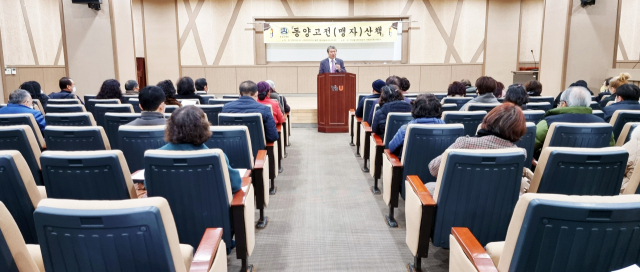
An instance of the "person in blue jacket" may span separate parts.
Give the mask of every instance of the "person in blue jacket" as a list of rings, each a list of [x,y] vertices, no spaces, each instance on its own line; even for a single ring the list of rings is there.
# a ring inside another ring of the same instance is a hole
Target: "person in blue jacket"
[[[408,125],[413,124],[444,124],[444,120],[441,120],[442,112],[442,107],[436,96],[430,93],[419,95],[413,103],[411,112],[414,119],[407,124],[402,126],[389,143],[389,150],[400,158],[403,150],[403,146]]]
[[[257,96],[258,86],[252,81],[244,81],[239,85],[240,97],[236,100],[225,104],[222,110],[222,113],[259,113],[261,114],[265,131],[265,138],[268,143],[272,143],[278,140],[279,136],[278,131],[277,131],[273,114],[270,108],[257,102]]]
[[[640,105],[639,101],[640,97],[640,89],[638,86],[631,84],[624,84],[617,88],[616,93],[615,103],[612,104],[603,108],[604,116],[604,121],[609,122],[616,110],[640,110]]]
[[[33,109],[33,100],[31,97],[30,93],[25,90],[19,89],[12,92],[9,97],[8,105],[0,109],[0,114],[16,114],[27,113],[33,115],[41,131],[45,129],[46,123],[44,117],[40,111]]]

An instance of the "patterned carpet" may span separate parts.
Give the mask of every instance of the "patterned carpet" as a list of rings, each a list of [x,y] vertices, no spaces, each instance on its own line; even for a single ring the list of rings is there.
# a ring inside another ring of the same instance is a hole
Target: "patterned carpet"
[[[355,148],[349,146],[348,134],[330,134],[318,133],[316,128],[294,128],[291,137],[291,145],[288,149],[288,157],[283,160],[284,171],[276,180],[277,194],[271,197],[269,206],[264,213],[271,219],[267,228],[256,231],[256,243],[254,251],[248,262],[254,265],[254,271],[406,271],[406,265],[414,259],[405,243],[405,227],[404,203],[401,199],[395,215],[400,227],[396,229],[388,228],[383,217],[388,211],[380,195],[373,195],[368,188],[374,183],[370,175],[361,171],[362,159],[354,156]],[[429,258],[423,259],[423,271],[448,271],[449,250],[431,247]],[[236,259],[235,249],[229,257],[229,271],[240,271],[240,261]]]

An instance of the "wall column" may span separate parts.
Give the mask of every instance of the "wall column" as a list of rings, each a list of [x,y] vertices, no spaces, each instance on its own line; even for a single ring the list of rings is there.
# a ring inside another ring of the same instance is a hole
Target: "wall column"
[[[168,79],[172,80],[175,84],[177,80],[181,75],[181,67],[179,51],[178,28],[176,0],[143,0],[143,30],[144,34],[147,81],[148,85],[155,85],[157,82]]]
[[[484,75],[490,76],[508,86],[513,83],[513,78],[512,71],[518,70],[520,15],[520,1],[506,0],[488,0],[485,50],[484,67]]]

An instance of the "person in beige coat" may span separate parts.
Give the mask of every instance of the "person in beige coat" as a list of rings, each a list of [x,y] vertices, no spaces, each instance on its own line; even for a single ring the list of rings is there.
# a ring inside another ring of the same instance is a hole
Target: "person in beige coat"
[[[625,189],[635,169],[636,164],[640,158],[640,129],[634,129],[632,133],[629,141],[622,146],[629,154],[628,161],[626,167],[625,174],[621,188],[621,193]]]

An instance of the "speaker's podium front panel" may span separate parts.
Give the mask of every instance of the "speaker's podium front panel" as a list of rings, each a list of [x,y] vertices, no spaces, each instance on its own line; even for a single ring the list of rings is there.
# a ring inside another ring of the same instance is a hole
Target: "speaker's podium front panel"
[[[342,132],[348,132],[348,112],[355,104],[356,75],[349,73],[325,73],[318,75],[317,79],[318,111],[318,131],[331,133]]]

